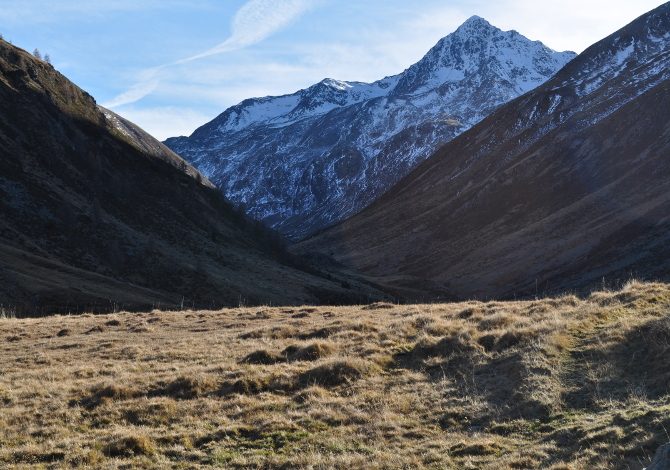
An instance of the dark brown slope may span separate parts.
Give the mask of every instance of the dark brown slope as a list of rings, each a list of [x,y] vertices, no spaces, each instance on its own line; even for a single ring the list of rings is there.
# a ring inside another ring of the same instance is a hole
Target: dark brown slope
[[[546,84],[504,106],[485,121],[446,146],[374,204],[350,220],[298,245],[297,252],[324,251],[410,296],[505,297],[571,289],[586,289],[604,280],[611,282],[629,277],[668,278],[670,268],[670,7],[667,3],[588,49]]]
[[[241,302],[282,304],[357,301],[377,292],[338,273],[305,272],[298,259],[287,256],[273,235],[248,222],[242,215],[236,213],[213,186],[178,156],[131,123],[97,106],[94,100],[47,64],[0,40],[0,302],[2,308],[32,314],[89,309],[104,310],[119,308],[145,309],[157,305],[229,305]]]

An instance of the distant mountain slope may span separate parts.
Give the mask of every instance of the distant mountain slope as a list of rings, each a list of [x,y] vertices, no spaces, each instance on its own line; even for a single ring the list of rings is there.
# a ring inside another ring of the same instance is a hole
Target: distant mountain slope
[[[472,17],[455,32],[441,40],[424,58],[401,74],[369,84],[328,79],[291,95],[244,100],[194,132],[192,136],[168,139],[166,144],[193,164],[221,188],[232,202],[244,205],[252,217],[263,220],[296,240],[343,219],[362,209],[442,145],[479,121],[498,106],[540,85],[574,57],[573,53],[558,53],[513,31],[503,32],[479,17]]]
[[[154,305],[213,305],[247,303],[304,303],[366,299],[376,291],[338,273],[308,273],[278,245],[276,237],[236,213],[209,181],[169,149],[131,123],[96,105],[94,100],[47,64],[0,40],[0,236],[0,308],[29,313],[43,313],[83,309],[150,308]]]
[[[505,105],[474,128],[449,143],[365,211],[299,245],[298,252],[323,251],[399,289],[406,289],[416,295],[447,295],[459,297],[495,297],[534,294],[538,291],[585,288],[595,283],[634,276],[668,278],[670,270],[670,3],[666,3],[586,50],[543,86]]]

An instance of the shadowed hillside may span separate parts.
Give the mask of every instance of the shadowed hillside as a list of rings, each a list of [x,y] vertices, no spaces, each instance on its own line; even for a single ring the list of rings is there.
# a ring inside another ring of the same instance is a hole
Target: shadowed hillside
[[[34,314],[88,310],[143,309],[189,305],[212,306],[264,303],[281,304],[359,301],[378,294],[372,289],[340,274],[316,271],[286,253],[276,235],[251,222],[232,208],[212,185],[182,159],[133,124],[96,105],[95,100],[47,64],[0,39],[0,247],[0,302],[3,308]]]
[[[652,279],[668,278],[670,263],[670,3],[665,4],[584,51],[543,86],[505,105],[474,128],[449,143],[370,207],[343,223],[298,245],[296,252],[323,252],[416,299],[442,295],[461,298],[509,298],[568,290],[587,290],[605,279],[616,284],[636,276]]]

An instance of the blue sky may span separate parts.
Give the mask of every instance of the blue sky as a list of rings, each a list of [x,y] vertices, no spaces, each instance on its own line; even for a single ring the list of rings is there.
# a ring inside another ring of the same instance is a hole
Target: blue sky
[[[56,68],[103,103],[160,138],[187,134],[244,98],[294,92],[327,77],[348,80],[371,81],[400,72],[419,59],[430,47],[475,13],[504,30],[514,29],[557,50],[579,51],[664,2],[656,0],[565,0],[561,1],[529,0],[466,1],[427,0],[147,0],[0,0],[0,33],[20,47],[49,53]]]

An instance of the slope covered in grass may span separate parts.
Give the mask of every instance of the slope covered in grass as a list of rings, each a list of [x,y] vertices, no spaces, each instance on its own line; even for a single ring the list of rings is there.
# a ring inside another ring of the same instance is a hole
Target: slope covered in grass
[[[571,296],[533,301],[412,305],[375,304],[359,307],[246,308],[217,311],[164,312],[0,320],[0,464],[3,468],[88,466],[94,468],[380,468],[643,468],[659,445],[670,440],[670,363],[666,360],[670,345],[670,285],[633,283],[616,292],[598,292],[584,299]]]
[[[94,99],[47,63],[0,39],[0,236],[0,305],[31,315],[125,309],[148,310],[157,305],[169,308],[186,305],[209,308],[245,304],[357,303],[370,296],[380,298],[372,287],[343,274],[310,267],[301,260],[287,255],[277,235],[252,222],[235,209],[212,184],[186,162],[140,128],[96,104]]]

